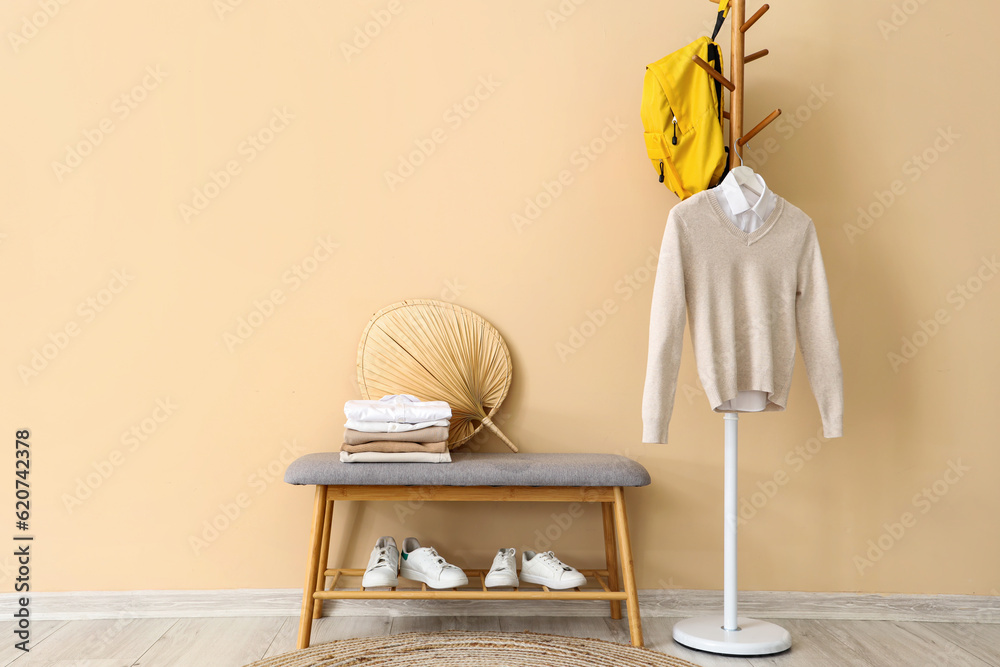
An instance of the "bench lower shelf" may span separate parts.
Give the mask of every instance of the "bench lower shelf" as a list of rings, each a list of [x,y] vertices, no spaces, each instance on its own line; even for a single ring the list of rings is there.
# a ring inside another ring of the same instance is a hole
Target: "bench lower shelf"
[[[632,646],[643,646],[641,624],[623,487],[520,487],[383,486],[326,485],[317,484],[315,496],[297,648],[309,647],[313,620],[321,617],[323,602],[330,600],[574,600],[596,600],[608,603],[612,620],[622,618],[622,601],[626,602]],[[607,568],[600,570],[581,570],[583,574],[597,582],[601,588],[552,590],[547,587],[489,590],[485,586],[486,571],[476,569],[464,570],[470,579],[479,578],[479,587],[439,590],[429,590],[423,583],[420,589],[373,590],[337,588],[343,578],[364,576],[362,569],[328,567],[334,503],[340,501],[399,501],[414,499],[429,501],[526,501],[596,503],[602,505],[603,533]]]
[[[353,599],[431,599],[454,600],[515,600],[520,599],[551,600],[627,600],[627,592],[612,590],[608,584],[609,570],[580,570],[582,574],[597,581],[601,585],[602,589],[581,589],[553,590],[545,586],[524,590],[520,587],[514,589],[492,590],[486,588],[484,582],[487,571],[468,569],[463,570],[470,579],[479,578],[481,585],[480,589],[430,589],[423,583],[421,589],[339,589],[335,588],[342,577],[360,577],[364,575],[364,569],[326,569],[325,576],[334,578],[328,587],[313,593],[313,599],[326,600]]]

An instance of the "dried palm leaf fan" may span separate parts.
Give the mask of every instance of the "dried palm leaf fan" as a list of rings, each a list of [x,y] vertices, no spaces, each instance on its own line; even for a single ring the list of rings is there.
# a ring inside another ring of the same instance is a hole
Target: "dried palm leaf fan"
[[[469,440],[484,426],[490,429],[514,452],[519,450],[499,429],[491,419],[508,393],[511,381],[511,360],[508,348],[497,330],[481,316],[454,304],[431,300],[408,300],[388,306],[376,313],[366,327],[360,341],[357,361],[359,385],[363,399],[375,400],[389,394],[412,394],[423,400],[447,401],[453,411],[448,440],[449,448],[455,448]]]

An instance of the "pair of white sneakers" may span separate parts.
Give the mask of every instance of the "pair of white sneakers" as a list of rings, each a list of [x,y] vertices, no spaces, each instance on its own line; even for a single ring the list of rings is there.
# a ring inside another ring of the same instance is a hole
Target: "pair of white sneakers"
[[[463,570],[445,561],[433,547],[421,547],[417,538],[409,537],[404,540],[402,554],[398,550],[394,538],[386,536],[378,540],[373,550],[362,581],[362,588],[397,587],[399,574],[408,579],[421,582],[434,589],[447,589],[467,585],[468,579]],[[526,550],[522,555],[521,577],[525,582],[545,585],[552,589],[561,590],[578,587],[586,583],[586,577],[575,569],[561,562],[552,551],[538,553]],[[498,551],[484,582],[486,587],[516,587],[520,584],[516,570],[515,549],[506,548]]]
[[[520,579],[526,582],[542,585],[555,590],[572,589],[583,585],[588,581],[582,573],[558,559],[552,551],[538,553],[530,550],[522,552],[522,562]],[[516,587],[520,584],[516,567],[516,552],[514,548],[499,549],[495,557],[491,568],[484,581],[485,587]]]
[[[433,547],[421,547],[417,538],[409,537],[404,540],[402,553],[400,553],[393,537],[385,536],[378,540],[373,550],[362,581],[362,588],[381,587],[397,587],[399,575],[412,580],[425,583],[428,587],[436,589],[448,589],[465,585],[469,582],[463,570],[445,561]]]

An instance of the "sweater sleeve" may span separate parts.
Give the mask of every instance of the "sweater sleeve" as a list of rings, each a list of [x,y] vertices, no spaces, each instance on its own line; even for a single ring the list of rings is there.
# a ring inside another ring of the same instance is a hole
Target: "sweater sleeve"
[[[842,370],[839,355],[839,345],[835,329],[824,267],[815,228],[810,222],[802,255],[799,262],[796,301],[796,321],[799,344],[804,360],[808,378],[818,405],[823,424],[824,438],[842,437],[843,406]]]
[[[681,228],[673,209],[668,217],[661,248],[653,291],[650,324],[648,357],[642,408],[643,430],[642,443],[667,443],[668,427],[675,398],[676,386],[681,358],[686,309],[682,251]]]

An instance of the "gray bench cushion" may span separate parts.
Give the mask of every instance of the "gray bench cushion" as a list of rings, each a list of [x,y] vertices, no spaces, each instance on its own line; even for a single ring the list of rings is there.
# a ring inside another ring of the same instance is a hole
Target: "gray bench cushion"
[[[644,486],[650,484],[650,476],[642,465],[624,456],[611,454],[521,453],[452,453],[452,463],[341,463],[338,452],[324,452],[302,456],[290,464],[285,473],[284,482],[300,485],[403,485],[480,486]]]

